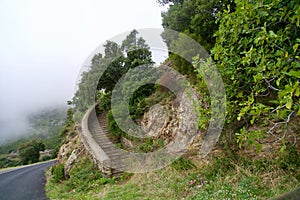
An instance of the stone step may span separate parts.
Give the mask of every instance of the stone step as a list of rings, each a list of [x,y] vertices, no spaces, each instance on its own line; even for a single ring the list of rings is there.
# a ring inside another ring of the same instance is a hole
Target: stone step
[[[125,162],[123,162],[119,160],[118,160],[111,161],[111,164],[117,166],[125,166]]]
[[[123,170],[127,167],[123,164],[119,164],[115,163],[117,164],[111,164],[111,168],[119,171]]]
[[[117,151],[113,148],[103,148],[103,152],[104,150],[106,154],[111,158],[111,156],[115,156],[116,155],[121,156],[122,154],[122,153]]]
[[[105,149],[105,151],[109,151],[113,150],[122,152],[123,151],[119,148],[115,146],[115,144],[107,146],[100,146],[104,148],[102,149]]]
[[[91,135],[96,139],[102,140],[105,141],[110,141],[110,140],[107,136],[103,135],[99,135],[93,134]]]
[[[98,141],[96,140],[97,143],[103,148],[110,147],[114,147],[115,146],[112,142],[108,141]]]
[[[93,137],[98,139],[109,140],[110,138],[110,137],[103,135],[98,135],[94,134]]]
[[[105,138],[101,138],[96,136],[97,137],[92,137],[97,141],[98,141],[102,144],[108,144],[112,143],[109,139],[104,137]]]
[[[114,155],[118,154],[119,155],[123,155],[122,152],[118,151],[117,149],[111,148],[110,149],[106,149],[106,153],[110,155]]]
[[[118,153],[120,152],[116,152],[114,153],[107,153],[107,154],[111,160],[125,160],[125,159],[122,154]]]

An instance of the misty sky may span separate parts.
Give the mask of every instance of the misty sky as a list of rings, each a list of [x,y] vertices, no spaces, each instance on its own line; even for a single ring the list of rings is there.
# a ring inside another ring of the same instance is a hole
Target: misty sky
[[[112,1],[106,0],[0,0],[0,112],[0,144],[8,138],[24,134],[26,125],[25,120],[26,114],[48,106],[61,105],[72,98],[78,75],[84,61],[95,48],[110,38],[123,32],[141,28],[161,28],[161,7],[153,0],[116,0]]]

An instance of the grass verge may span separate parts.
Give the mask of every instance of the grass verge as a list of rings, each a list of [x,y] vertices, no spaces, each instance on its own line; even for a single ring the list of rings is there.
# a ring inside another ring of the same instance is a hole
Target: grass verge
[[[129,199],[211,199],[268,199],[289,191],[300,186],[298,177],[300,171],[283,168],[278,160],[269,160],[265,159],[259,160],[255,160],[239,158],[238,161],[231,157],[218,155],[220,157],[214,157],[206,161],[193,158],[181,158],[168,167],[158,171],[146,174],[125,175],[119,179],[104,179],[97,169],[86,159],[82,161],[71,171],[69,179],[56,183],[50,179],[47,184],[47,194],[50,199],[103,199],[107,200],[114,199],[120,199],[124,200]]]
[[[53,166],[47,173],[47,178],[46,191],[48,199],[55,199],[59,200],[64,199],[73,199],[71,200],[78,199],[99,199],[98,197],[99,193],[104,189],[104,185],[109,184],[113,184],[116,180],[113,178],[107,178],[103,177],[99,170],[97,168],[87,157],[83,157],[71,170],[68,177],[64,177],[61,171],[63,169],[63,165]]]

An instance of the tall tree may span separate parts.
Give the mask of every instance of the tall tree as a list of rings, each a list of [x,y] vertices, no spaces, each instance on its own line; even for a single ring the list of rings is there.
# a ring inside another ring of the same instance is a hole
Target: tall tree
[[[152,57],[149,46],[147,45],[145,40],[141,37],[137,37],[138,32],[134,29],[123,41],[121,46],[113,42],[108,41],[105,46],[105,58],[111,58],[114,60],[110,60],[108,66],[101,77],[98,83],[98,90],[105,89],[107,92],[112,91],[115,85],[120,78],[130,69],[136,67],[140,65],[152,63]],[[109,55],[113,55],[113,57],[107,56],[107,52]],[[114,51],[114,54],[110,53]]]
[[[140,65],[153,63],[152,58],[151,52],[149,47],[144,39],[138,36],[138,32],[134,29],[122,42],[121,46],[112,41],[107,41],[105,45],[104,55],[100,54],[96,54],[93,58],[91,63],[90,70],[82,74],[81,82],[79,83],[79,87],[73,99],[73,103],[80,112],[85,110],[94,103],[97,91],[104,89],[107,92],[111,92],[119,79],[130,69],[136,67]]]
[[[162,22],[163,27],[180,32],[186,34],[195,40],[201,45],[209,52],[215,44],[215,39],[214,34],[218,29],[219,23],[216,23],[217,13],[226,9],[229,4],[233,9],[234,5],[233,0],[193,0],[171,1],[167,1],[163,0],[159,3],[164,4],[169,3],[170,5],[169,9],[165,12],[162,13],[163,23]],[[194,71],[193,66],[182,58],[177,55],[171,54],[170,58],[173,62],[175,69],[184,74],[195,77],[193,71]],[[177,36],[174,36],[174,34],[168,34],[168,31],[165,31],[162,35],[166,43],[169,47],[173,45],[180,45]],[[185,47],[188,52],[189,48]]]

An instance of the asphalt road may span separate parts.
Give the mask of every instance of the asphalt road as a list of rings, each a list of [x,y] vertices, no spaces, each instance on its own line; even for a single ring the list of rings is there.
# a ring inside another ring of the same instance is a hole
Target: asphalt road
[[[47,199],[45,193],[45,188],[44,190],[45,182],[45,170],[55,163],[55,161],[47,162],[35,165],[25,167],[6,172],[0,174],[0,200],[42,200]]]

